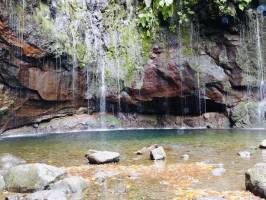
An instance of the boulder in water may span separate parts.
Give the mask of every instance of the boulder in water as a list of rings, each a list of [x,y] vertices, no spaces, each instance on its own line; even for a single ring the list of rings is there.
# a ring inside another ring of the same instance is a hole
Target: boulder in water
[[[245,159],[249,159],[251,157],[251,153],[247,151],[240,151],[239,153],[238,151],[238,155],[242,158]]]
[[[186,161],[189,160],[190,156],[187,154],[183,154],[181,157],[182,159]]]
[[[26,162],[26,161],[19,158],[10,154],[6,153],[7,154],[2,154],[0,157],[0,169],[3,170],[7,170],[12,167],[23,164],[27,163]]]
[[[266,163],[258,163],[252,168],[248,170],[247,171],[245,174],[245,183],[246,189],[253,193],[254,194],[263,198],[266,198]]]
[[[97,164],[114,163],[119,162],[120,158],[120,154],[116,152],[104,151],[89,150],[85,156],[88,160],[90,164]]]
[[[264,140],[263,140],[259,146],[259,148],[264,149],[266,149],[266,139]]]
[[[150,151],[150,159],[153,160],[162,160],[166,158],[166,154],[163,147],[159,147],[157,148],[156,148]]]
[[[45,188],[50,184],[53,183],[63,177],[66,173],[63,169],[52,166],[49,165],[36,163],[37,164],[26,164],[17,166],[10,168],[4,176],[4,178],[6,185],[6,189],[11,192],[33,192],[37,190],[41,190]]]

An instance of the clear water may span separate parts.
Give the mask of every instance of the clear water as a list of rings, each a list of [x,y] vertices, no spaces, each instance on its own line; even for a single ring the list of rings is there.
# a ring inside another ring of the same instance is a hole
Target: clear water
[[[226,171],[222,176],[217,177],[217,183],[202,181],[202,187],[208,187],[217,190],[244,189],[244,171],[256,163],[266,161],[266,150],[255,149],[262,140],[266,138],[266,130],[143,130],[127,131],[123,131],[95,132],[83,133],[70,133],[51,135],[47,135],[36,137],[12,138],[8,138],[0,140],[0,153],[10,153],[20,157],[30,162],[41,162],[61,166],[77,166],[87,164],[84,155],[88,149],[116,151],[121,153],[121,161],[118,165],[150,165],[154,163],[144,156],[140,157],[134,154],[134,152],[146,146],[153,144],[159,144],[165,147],[167,155],[166,164],[203,162],[213,164],[222,164]],[[237,153],[244,150],[249,150],[252,154],[251,159],[243,159],[238,156]],[[179,157],[184,154],[190,154],[190,159],[186,162]],[[235,182],[236,179],[240,181]]]

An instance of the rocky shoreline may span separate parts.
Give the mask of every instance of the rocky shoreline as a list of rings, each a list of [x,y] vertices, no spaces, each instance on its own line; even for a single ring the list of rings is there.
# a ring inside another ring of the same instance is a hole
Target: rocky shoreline
[[[90,131],[104,130],[108,129],[110,130],[123,129],[137,129],[141,126],[141,129],[161,129],[168,128],[172,129],[185,128],[210,128],[217,129],[230,128],[230,123],[228,119],[225,115],[221,114],[213,113],[205,113],[204,115],[197,117],[182,117],[165,115],[163,116],[159,116],[128,114],[120,113],[116,115],[105,113],[107,114],[95,114],[91,115],[87,114],[78,114],[71,116],[65,116],[56,118],[51,120],[47,122],[36,119],[32,125],[27,126],[23,126],[19,128],[7,130],[1,134],[3,137],[20,135],[18,136],[34,135],[52,133],[62,133],[69,132]]]

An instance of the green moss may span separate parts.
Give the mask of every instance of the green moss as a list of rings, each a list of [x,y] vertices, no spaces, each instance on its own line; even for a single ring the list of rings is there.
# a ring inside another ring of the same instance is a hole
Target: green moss
[[[183,47],[182,49],[182,53],[181,51],[182,55],[187,56],[192,56],[193,54],[193,49],[189,47]]]
[[[193,50],[194,52],[191,42],[191,37],[190,28],[186,26],[182,26],[181,29],[182,45],[182,49],[181,51],[182,55],[187,56],[193,56]]]
[[[35,12],[35,18],[34,16],[36,22],[40,27],[45,36],[51,37],[50,39],[57,42],[54,46],[56,52],[59,56],[64,52],[76,58],[78,62],[78,66],[84,66],[91,60],[92,54],[86,47],[84,40],[81,36],[82,34],[79,29],[79,24],[83,24],[83,18],[82,12],[87,12],[78,1],[71,1],[71,2],[63,0],[58,0],[58,9],[57,11],[59,15],[63,16],[65,15],[69,20],[66,22],[69,23],[65,25],[65,29],[58,31],[57,27],[55,27],[55,21],[49,16],[51,15],[49,7],[45,4],[41,2]]]
[[[143,70],[144,62],[143,54],[142,54],[144,47],[141,40],[141,35],[138,31],[138,27],[134,19],[126,20],[128,16],[127,10],[123,7],[115,3],[110,3],[107,9],[104,14],[104,23],[108,33],[111,40],[108,45],[106,55],[109,62],[106,63],[119,63],[120,77],[124,81],[124,86],[131,86],[132,82],[140,70]],[[150,47],[147,41],[146,49]],[[145,55],[148,55],[148,50],[145,50]]]
[[[144,33],[141,38],[142,38],[142,45],[144,58],[147,58],[144,60],[148,60],[147,59],[150,55],[151,48],[152,44],[152,40],[149,36],[148,38]]]
[[[50,12],[49,8],[46,4],[42,3],[40,3],[38,8],[36,10],[35,20],[42,28],[45,33],[48,34],[54,33],[55,29],[54,23],[53,22],[50,18],[49,16]]]

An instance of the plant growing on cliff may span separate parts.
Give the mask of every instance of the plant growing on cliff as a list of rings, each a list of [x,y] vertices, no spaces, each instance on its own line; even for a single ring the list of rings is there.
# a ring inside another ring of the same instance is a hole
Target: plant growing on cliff
[[[140,27],[146,31],[147,36],[151,36],[158,22],[161,18],[165,21],[177,15],[178,21],[180,24],[188,22],[197,12],[200,5],[204,5],[209,11],[213,13],[217,16],[225,16],[223,15],[231,16],[235,16],[237,11],[244,11],[248,7],[252,0],[204,0],[206,1],[200,0],[143,0],[141,8],[139,12],[138,19]]]
[[[145,8],[139,12],[138,17],[138,23],[146,33],[147,36],[149,37],[155,32],[156,28],[159,25],[158,20],[156,16],[151,8]]]

